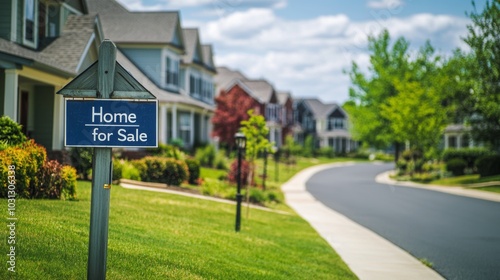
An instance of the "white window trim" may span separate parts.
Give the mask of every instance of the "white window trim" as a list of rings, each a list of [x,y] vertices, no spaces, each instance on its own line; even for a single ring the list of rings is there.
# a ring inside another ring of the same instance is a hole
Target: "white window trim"
[[[16,43],[17,39],[17,1],[15,0],[11,0],[11,41]]]
[[[162,58],[161,67],[161,73],[162,71],[161,80],[161,84],[163,88],[168,88],[174,90],[178,90],[180,89],[180,85],[170,84],[167,83],[167,76],[166,78],[167,72],[167,57],[171,59],[172,61],[176,61],[177,63],[177,69],[178,83],[180,83],[180,61],[178,56],[177,55],[166,48],[164,48],[163,50],[162,48],[161,60]]]
[[[34,39],[33,42],[30,41],[26,39],[26,1],[28,0],[24,0],[23,3],[23,11],[22,9],[23,15],[23,23],[22,21],[23,36],[22,40],[23,44],[24,45],[36,48],[38,44],[38,0],[33,0],[34,6],[34,13],[33,28],[34,30],[33,35]]]

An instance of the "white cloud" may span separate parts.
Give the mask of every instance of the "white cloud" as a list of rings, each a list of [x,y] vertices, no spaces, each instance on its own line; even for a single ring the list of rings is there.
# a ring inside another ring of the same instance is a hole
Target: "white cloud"
[[[378,9],[393,9],[401,6],[404,4],[402,0],[370,0],[367,5],[369,8]]]
[[[398,16],[398,8],[389,5],[404,5],[403,1],[385,0],[367,2],[374,9],[393,9],[391,10],[378,10],[372,14],[373,19],[368,21],[354,21],[344,14],[325,15],[303,20],[289,20],[279,17],[274,9],[281,4],[286,4],[285,0],[191,0],[185,1],[176,0],[163,2],[169,5],[177,3],[185,5],[200,5],[218,3],[228,3],[239,6],[229,7],[218,17],[206,22],[199,18],[182,21],[183,26],[199,27],[202,42],[213,44],[216,64],[240,70],[251,78],[265,78],[275,85],[277,89],[291,91],[294,96],[319,97],[327,102],[335,101],[341,103],[348,99],[349,77],[342,71],[348,69],[354,60],[363,70],[369,67],[369,55],[367,49],[367,35],[377,35],[384,29],[388,29],[393,39],[403,36],[409,41],[413,50],[418,49],[428,38],[437,50],[448,53],[454,48],[465,46],[459,37],[466,35],[469,19],[446,15],[418,14],[407,17]],[[141,0],[121,0],[128,5],[139,8],[143,5]],[[250,3],[267,3],[268,7],[241,8]]]
[[[201,7],[210,8],[218,15],[224,14],[240,9],[255,7],[266,7],[275,9],[284,8],[287,4],[287,0],[163,0],[157,1],[157,4],[153,5],[148,5],[144,4],[145,0],[117,0],[133,11],[143,11],[162,10],[186,8]]]

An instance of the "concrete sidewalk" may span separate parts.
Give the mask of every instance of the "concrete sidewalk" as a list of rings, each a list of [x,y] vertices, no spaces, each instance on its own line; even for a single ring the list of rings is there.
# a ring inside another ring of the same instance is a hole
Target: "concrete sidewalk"
[[[307,192],[305,184],[310,177],[320,171],[335,167],[352,165],[355,163],[338,163],[318,166],[303,170],[282,186],[287,204],[291,207],[313,227],[334,249],[341,257],[355,274],[361,279],[443,279],[438,273],[424,265],[408,253],[395,245],[366,228],[356,223],[339,213],[328,208]]]

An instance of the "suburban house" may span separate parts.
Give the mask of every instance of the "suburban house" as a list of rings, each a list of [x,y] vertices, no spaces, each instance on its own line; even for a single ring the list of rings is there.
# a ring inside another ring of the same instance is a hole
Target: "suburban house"
[[[211,118],[215,109],[214,104],[214,84],[213,80],[216,73],[212,55],[212,49],[210,45],[202,45],[197,29],[183,29],[180,22],[180,15],[178,11],[166,12],[131,12],[113,0],[87,0],[89,13],[97,13],[101,21],[104,36],[114,42],[118,48],[117,61],[123,66],[159,100],[159,143],[169,143],[175,139],[180,139],[186,148],[191,148],[198,144],[210,142],[211,126]]]
[[[352,139],[348,128],[348,115],[340,106],[334,103],[326,104],[318,99],[312,98],[306,98],[304,99],[296,99],[294,102],[294,120],[296,125],[294,131],[294,136],[296,141],[303,144],[307,136],[312,136],[314,140],[315,148],[332,147],[336,153],[344,154],[358,149],[358,143]]]
[[[289,93],[280,93],[276,91],[271,83],[263,79],[256,79],[258,80],[249,79],[240,72],[226,67],[217,67],[217,73],[215,80],[217,87],[217,94],[236,94],[245,95],[254,100],[254,104],[252,107],[256,113],[263,115],[266,119],[266,123],[269,128],[269,140],[274,143],[278,147],[282,147],[285,136],[284,132],[287,132],[284,127],[288,128],[291,117],[291,111],[284,110],[291,107],[291,97]]]
[[[103,38],[98,16],[86,14],[85,1],[4,0],[0,2],[0,115],[5,115],[21,124],[26,135],[45,147],[48,151],[49,157],[60,159],[60,152],[63,148],[64,128],[64,102],[63,97],[55,93],[74,77],[93,63],[97,58],[98,47]]]
[[[443,149],[454,148],[463,148],[474,147],[478,145],[476,144],[470,136],[470,127],[466,127],[465,125],[461,124],[450,124],[445,128],[444,133]]]

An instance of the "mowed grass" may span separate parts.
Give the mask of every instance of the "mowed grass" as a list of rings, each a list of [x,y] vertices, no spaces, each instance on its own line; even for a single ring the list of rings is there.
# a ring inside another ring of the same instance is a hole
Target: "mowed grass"
[[[107,270],[107,279],[355,279],[356,277],[331,248],[306,222],[297,216],[251,209],[249,218],[243,215],[241,232],[234,233],[235,206],[226,204],[161,193],[125,189],[114,185],[111,192]],[[16,279],[86,279],[90,208],[90,182],[79,182],[78,191],[79,201],[33,200],[17,200],[16,257]],[[11,275],[3,264],[4,268],[0,273],[0,279],[9,279]],[[7,261],[8,246],[4,240],[0,250]],[[7,200],[0,200],[3,205],[7,208]],[[5,226],[2,233],[8,234]]]
[[[430,182],[430,184],[440,185],[447,186],[461,186],[466,187],[470,184],[475,184],[489,182],[495,182],[500,181],[500,175],[485,177],[481,178],[477,173],[472,175],[466,175],[441,179]],[[500,183],[499,185],[484,187],[470,187],[478,190],[500,193]]]

